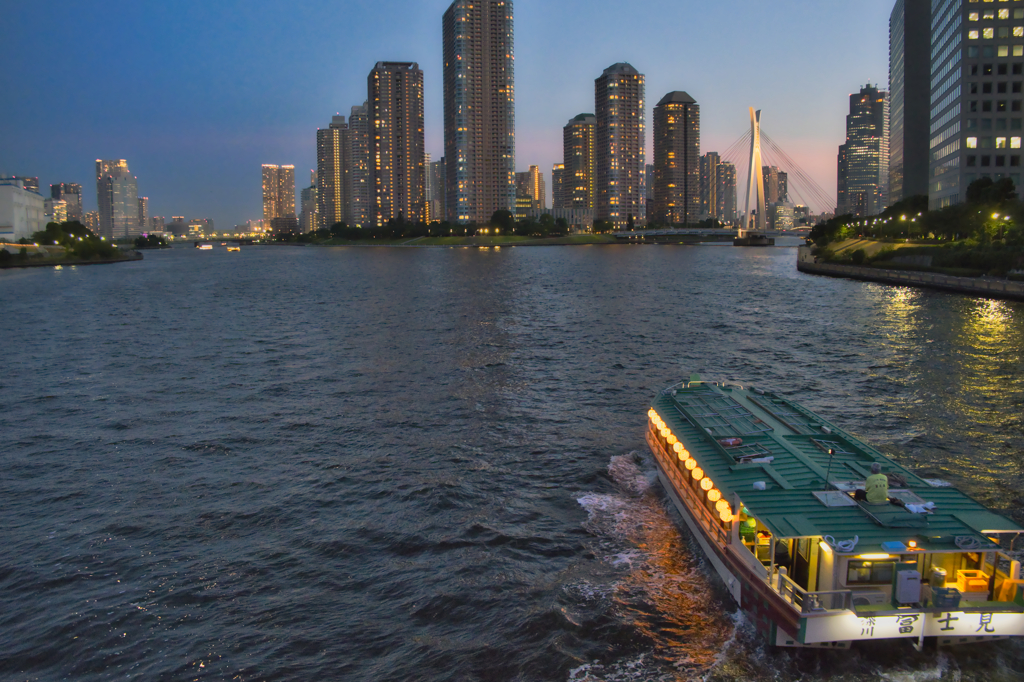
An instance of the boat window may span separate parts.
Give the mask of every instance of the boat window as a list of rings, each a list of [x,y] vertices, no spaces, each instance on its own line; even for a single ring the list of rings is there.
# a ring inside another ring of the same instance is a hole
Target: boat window
[[[861,584],[892,584],[894,561],[865,561],[851,560],[848,565],[846,585]]]

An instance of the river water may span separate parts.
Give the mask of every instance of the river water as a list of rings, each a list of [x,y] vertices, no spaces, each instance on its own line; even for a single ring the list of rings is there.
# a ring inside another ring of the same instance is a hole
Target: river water
[[[0,388],[0,678],[14,680],[551,680],[575,682],[634,680],[1019,680],[1024,674],[1024,644],[1001,642],[918,654],[906,643],[863,645],[845,653],[765,649],[703,561],[658,485],[643,440],[646,410],[655,391],[694,372],[779,390],[858,434],[925,475],[949,479],[985,503],[1024,522],[1023,305],[798,274],[793,248],[747,249],[708,245],[469,249],[244,247],[240,253],[178,249],[146,253],[145,261],[108,266],[0,271],[0,331],[5,357]]]

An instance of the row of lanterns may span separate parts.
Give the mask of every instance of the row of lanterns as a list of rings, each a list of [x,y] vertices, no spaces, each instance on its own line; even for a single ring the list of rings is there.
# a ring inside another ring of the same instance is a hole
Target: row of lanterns
[[[713,481],[709,478],[674,434],[670,430],[653,408],[647,412],[652,424],[667,444],[677,456],[679,460],[706,494],[709,501],[715,503],[715,508],[723,522],[728,523],[734,520],[734,516],[727,500],[723,499],[721,492],[715,487]]]

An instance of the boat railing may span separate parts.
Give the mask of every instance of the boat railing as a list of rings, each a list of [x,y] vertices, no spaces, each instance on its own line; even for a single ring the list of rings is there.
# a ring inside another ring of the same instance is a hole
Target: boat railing
[[[780,596],[802,614],[824,613],[830,611],[836,611],[853,610],[852,591],[848,590],[838,590],[809,592],[804,589],[783,572],[776,572],[773,587]]]

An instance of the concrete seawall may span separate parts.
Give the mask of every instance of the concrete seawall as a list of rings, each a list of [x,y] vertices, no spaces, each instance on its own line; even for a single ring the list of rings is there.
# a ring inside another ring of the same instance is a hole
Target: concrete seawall
[[[933,273],[883,269],[879,268],[816,262],[809,247],[800,247],[798,251],[797,270],[809,274],[853,279],[897,285],[936,289],[984,297],[1024,301],[1024,283],[998,279],[958,277]]]

